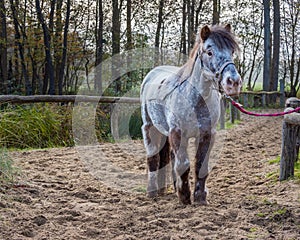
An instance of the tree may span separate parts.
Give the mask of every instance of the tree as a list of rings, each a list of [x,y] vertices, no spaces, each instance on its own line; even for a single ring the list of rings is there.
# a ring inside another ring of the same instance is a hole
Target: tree
[[[159,48],[160,46],[160,37],[163,21],[163,12],[165,0],[161,0],[159,1],[158,18],[156,30],[155,37],[155,44],[154,44],[156,48]]]
[[[67,56],[68,40],[68,33],[70,16],[71,2],[70,0],[67,0],[65,24],[64,26],[63,45],[63,49],[61,63],[58,79],[58,87],[59,87],[58,91],[59,95],[62,95],[63,91],[63,84],[65,68]]]
[[[182,22],[181,39],[181,43],[180,52],[181,52],[185,55],[187,54],[186,33],[186,28],[187,12],[187,0],[183,0],[182,9]]]
[[[274,14],[273,31],[273,56],[272,61],[270,89],[270,90],[277,91],[278,87],[278,78],[279,70],[280,50],[280,7],[279,0],[273,0],[273,10]]]
[[[13,20],[15,33],[15,40],[18,46],[19,53],[21,62],[22,72],[24,78],[26,95],[31,95],[32,93],[32,87],[30,81],[25,59],[25,53],[24,44],[22,43],[20,30],[19,27],[21,26],[19,22],[18,15],[17,16],[18,12],[16,6],[20,5],[19,4],[19,1],[16,1],[10,0],[10,4],[12,13]]]
[[[286,66],[284,72],[284,76],[289,75],[290,81],[290,91],[289,96],[296,96],[299,90],[300,86],[300,56],[299,58],[300,46],[299,42],[300,28],[299,20],[300,12],[300,5],[299,1],[293,0],[283,0],[283,26],[284,34],[283,34],[285,50],[284,51],[284,65]]]
[[[0,0],[0,93],[4,95],[7,91],[8,70],[7,67],[7,42],[6,15],[5,1],[4,0]]]
[[[265,91],[269,91],[270,89],[270,78],[271,58],[271,41],[270,22],[270,0],[263,0],[264,10],[264,59],[263,78],[263,90]]]
[[[55,14],[56,18],[55,19],[55,33],[52,38],[53,38],[53,45],[54,45],[53,49],[54,53],[53,64],[54,69],[55,93],[58,93],[61,83],[60,75],[62,64],[62,37],[63,27],[62,16],[63,8],[62,10],[63,4],[63,0],[55,0],[56,2],[56,10]]]
[[[45,50],[47,67],[46,71],[48,71],[49,77],[49,92],[47,92],[51,95],[55,95],[55,86],[54,71],[52,58],[51,51],[51,40],[50,33],[45,21],[44,16],[42,12],[40,4],[40,0],[36,0],[36,9],[39,22],[42,26],[44,38]]]
[[[213,0],[213,25],[218,24],[220,21],[220,0]]]
[[[112,17],[112,75],[115,80],[114,84],[115,86],[115,90],[117,94],[121,92],[121,84],[119,70],[120,63],[121,59],[119,57],[120,50],[121,26],[121,18],[120,20],[121,14],[121,7],[119,4],[119,0],[112,0],[112,8],[113,6],[112,12],[113,10]]]
[[[195,20],[196,18],[195,22],[195,26],[193,27],[195,27],[194,31],[197,32],[199,25],[199,17],[200,13],[203,9],[204,2],[207,0],[200,0],[197,8],[195,11]]]
[[[103,18],[103,5],[102,0],[97,0],[96,17],[96,59],[95,63],[96,71],[95,75],[96,74],[94,82],[94,88],[97,93],[101,95],[102,93],[102,67],[101,63],[103,59],[103,23],[104,25]]]

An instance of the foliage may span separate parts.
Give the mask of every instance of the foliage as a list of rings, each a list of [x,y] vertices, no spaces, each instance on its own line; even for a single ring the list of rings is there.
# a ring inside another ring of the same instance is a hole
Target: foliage
[[[73,141],[71,131],[71,116],[70,118],[71,111],[67,106],[59,107],[55,105],[45,104],[41,104],[39,105],[10,106],[3,107],[0,113],[0,146],[8,148],[16,148],[20,149],[29,148],[45,148],[63,146],[73,146]]]
[[[112,20],[113,5],[112,1],[102,0],[70,1],[71,15],[67,33],[64,32],[67,15],[68,1],[59,0],[55,1],[45,0],[42,4],[41,10],[48,28],[51,40],[51,51],[53,55],[53,63],[55,79],[55,87],[58,88],[57,76],[59,75],[64,47],[63,38],[67,34],[67,56],[63,82],[63,94],[76,93],[84,78],[93,78],[89,75],[95,63],[94,58],[96,54],[98,38],[97,32],[101,31],[101,41],[103,45],[101,61],[112,57],[112,21],[119,21],[121,34],[119,41],[121,53],[129,49],[146,48],[153,48],[156,36],[159,1],[147,1],[146,3],[136,0],[131,1],[131,16],[127,16],[127,1],[118,1],[120,10],[119,19]],[[7,73],[9,78],[2,80],[7,89],[3,93],[25,94],[25,87],[24,72],[28,75],[27,84],[31,85],[33,94],[43,94],[47,93],[49,86],[48,70],[45,59],[44,31],[40,22],[37,17],[36,1],[31,0],[25,1],[4,1],[4,9],[0,10],[7,23],[1,21],[0,50],[7,53],[6,57],[1,60],[8,62],[0,67],[8,66]],[[236,61],[240,72],[249,90],[254,89],[256,84],[261,78],[262,63],[264,54],[263,43],[263,30],[264,26],[262,2],[255,0],[232,0],[228,1],[220,1],[220,23],[230,23],[240,40],[241,46],[240,60]],[[213,11],[212,1],[205,0],[185,1],[178,1],[164,0],[163,19],[162,26],[160,31],[159,48],[173,51],[177,53],[183,52],[183,45],[190,47],[197,30],[201,26],[212,23]],[[298,90],[300,85],[299,76],[300,24],[299,20],[299,0],[282,0],[281,5],[281,19],[280,76],[290,87],[291,91]],[[121,77],[122,91],[126,92],[131,85],[141,84],[144,74],[139,69],[131,74]],[[103,27],[99,22],[100,15],[98,7],[101,3],[103,10]],[[177,65],[181,65],[184,59],[178,55],[176,61]],[[168,64],[164,56],[160,60],[159,64]],[[130,30],[130,44],[127,33],[128,26]],[[124,58],[120,61],[126,63],[129,59]],[[130,18],[130,26],[128,24],[127,18]],[[21,36],[17,36],[17,29]],[[22,51],[24,59],[20,57]],[[184,16],[187,18],[184,25]],[[6,24],[6,29],[1,24]],[[91,83],[90,88],[94,87]]]
[[[99,142],[108,141],[114,141],[114,136],[112,136],[111,127],[112,129],[111,122],[110,118],[118,117],[118,122],[117,120],[118,125],[116,130],[118,130],[118,138],[122,138],[141,139],[142,137],[141,127],[142,125],[141,113],[140,109],[135,106],[128,106],[128,104],[118,104],[117,109],[114,110],[114,112],[117,112],[116,116],[110,116],[110,106],[105,104],[101,104],[97,109],[96,114],[96,122],[95,126],[97,138]]]
[[[54,104],[36,104],[32,105],[10,106],[2,107],[0,114],[0,147],[21,149],[28,148],[43,148],[60,147],[73,146],[74,144],[72,125],[72,106],[65,105],[61,106]],[[111,129],[111,118],[110,114],[111,108],[110,104],[99,104],[96,110],[96,115],[94,120],[92,116],[87,116],[91,111],[81,109],[81,119],[78,119],[79,122],[88,119],[92,120],[91,124],[95,124],[95,133],[99,142],[109,142],[113,141]],[[129,137],[137,139],[142,137],[141,130],[142,123],[140,109],[135,107],[133,112],[120,111],[119,116],[119,129],[120,137]],[[90,136],[83,128],[82,134],[78,137],[82,140],[87,143]],[[81,133],[77,132],[77,135]]]
[[[6,148],[0,148],[0,185],[5,184],[3,185],[14,182],[14,178],[17,173],[18,173],[18,169],[13,166],[13,162],[8,153],[8,152]]]

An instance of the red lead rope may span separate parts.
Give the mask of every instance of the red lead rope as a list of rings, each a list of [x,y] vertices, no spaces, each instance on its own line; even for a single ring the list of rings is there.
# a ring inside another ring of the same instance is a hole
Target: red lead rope
[[[274,117],[281,116],[289,114],[300,111],[300,107],[295,108],[295,109],[284,112],[270,113],[258,113],[250,112],[244,109],[241,104],[240,104],[235,101],[229,96],[224,96],[227,98],[231,101],[232,105],[234,106],[240,111],[245,114],[253,116],[262,117]]]

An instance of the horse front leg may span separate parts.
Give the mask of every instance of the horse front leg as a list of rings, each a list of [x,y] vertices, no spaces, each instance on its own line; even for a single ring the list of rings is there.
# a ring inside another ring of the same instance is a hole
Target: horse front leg
[[[207,191],[205,187],[206,180],[208,176],[209,168],[208,170],[209,157],[211,149],[214,143],[214,138],[215,134],[212,134],[208,133],[202,137],[201,138],[196,140],[196,144],[198,144],[198,146],[196,154],[195,165],[195,181],[194,198],[194,202],[199,204],[202,205],[207,205],[208,203],[206,197],[207,199]]]
[[[189,181],[190,163],[188,158],[187,149],[188,140],[182,137],[182,133],[181,133],[180,129],[175,128],[170,131],[169,138],[170,143],[173,153],[175,157],[174,170],[176,174],[176,187],[178,196],[180,201],[184,204],[191,204],[190,194],[191,196]]]

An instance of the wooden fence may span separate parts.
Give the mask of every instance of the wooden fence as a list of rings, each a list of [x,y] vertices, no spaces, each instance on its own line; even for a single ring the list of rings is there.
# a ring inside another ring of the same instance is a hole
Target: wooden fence
[[[30,96],[8,95],[0,95],[0,104],[3,103],[21,104],[32,103],[50,102],[53,103],[77,103],[81,102],[100,103],[107,103],[114,104],[123,103],[132,104],[136,104],[140,103],[140,98],[122,97],[94,96],[80,95],[36,95]],[[237,100],[245,106],[243,107],[260,107],[258,106],[266,107],[266,96],[274,96],[273,101],[278,102],[278,96],[280,99],[280,104],[285,103],[285,97],[283,93],[277,92],[242,92]],[[235,120],[240,120],[240,113],[230,104],[224,99],[221,103],[221,109],[220,128],[225,130],[225,121],[226,123],[225,115],[226,109],[229,109],[229,113],[230,122],[234,124]]]
[[[300,141],[300,113],[294,113],[284,117],[282,134],[283,132],[282,149],[280,167],[280,180],[284,180],[294,175],[294,163],[297,161],[298,157]],[[50,102],[55,103],[78,103],[82,102],[103,103],[116,104],[120,103],[135,104],[140,104],[140,98],[95,96],[75,95],[40,95],[28,96],[6,95],[2,95],[0,98],[0,104],[3,103],[22,104],[29,103]],[[280,103],[282,103],[284,96],[282,93],[274,92],[243,92],[240,97],[243,101],[244,106],[247,107],[250,99],[256,96],[261,96],[262,106],[266,103],[265,97],[269,95],[280,96]],[[225,110],[226,106],[230,106],[230,118],[231,122],[239,118],[239,114],[236,109],[231,106],[224,99],[221,103],[221,110],[222,112],[220,122],[221,129],[225,129]],[[289,98],[286,103],[286,107],[290,107],[294,108],[300,105],[300,100],[296,98]],[[117,120],[119,116],[115,116],[114,119],[111,119],[113,125],[118,126]]]

